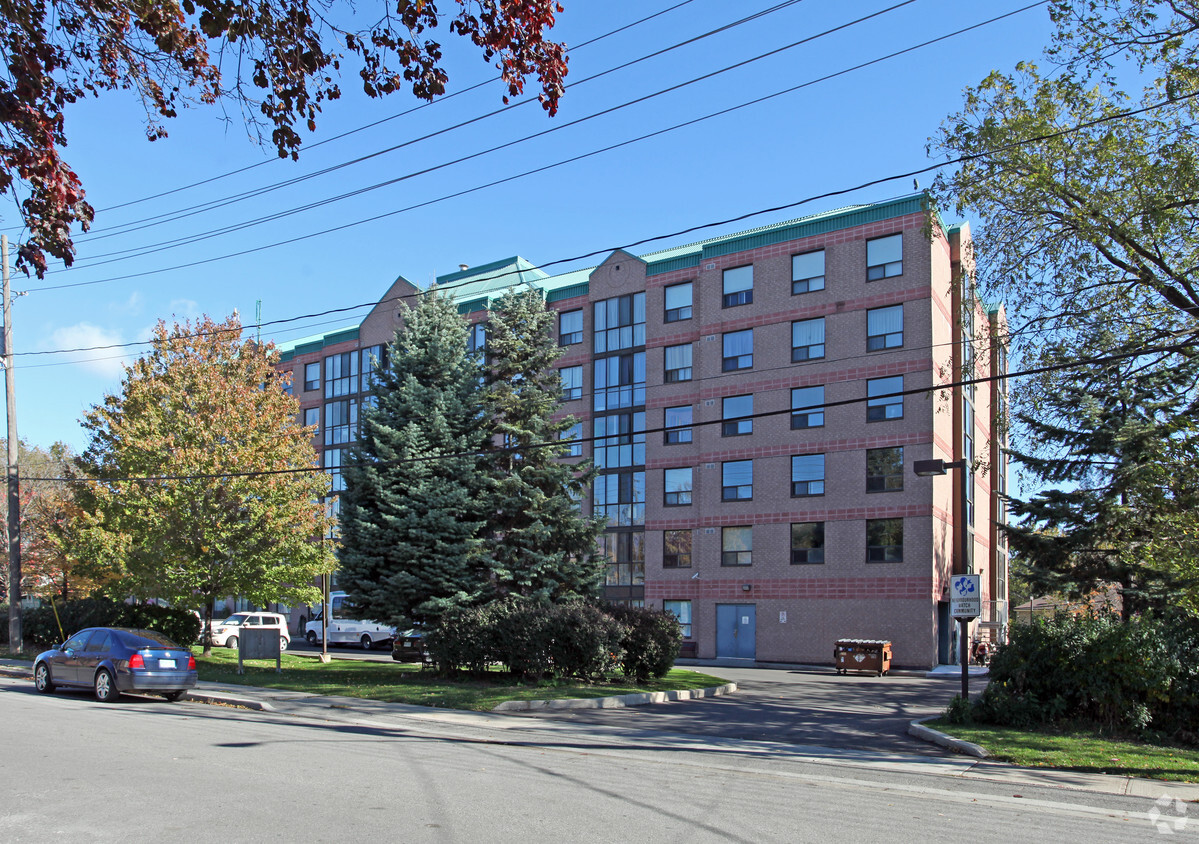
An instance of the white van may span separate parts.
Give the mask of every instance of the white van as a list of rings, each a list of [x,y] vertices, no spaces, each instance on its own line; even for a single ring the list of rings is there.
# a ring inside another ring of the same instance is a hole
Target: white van
[[[348,603],[346,592],[330,592],[329,598],[328,627],[328,640],[330,645],[357,645],[366,650],[393,641],[396,634],[395,628],[373,621],[350,618],[345,615],[344,609]],[[305,624],[305,637],[310,645],[320,644],[324,626],[322,610],[318,610],[312,619]]]

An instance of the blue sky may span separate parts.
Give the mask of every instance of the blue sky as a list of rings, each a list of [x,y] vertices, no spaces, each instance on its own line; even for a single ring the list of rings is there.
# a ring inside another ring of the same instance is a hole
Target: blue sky
[[[93,232],[80,238],[76,268],[54,266],[44,281],[14,275],[14,290],[30,292],[16,301],[14,321],[19,435],[37,446],[63,440],[78,451],[87,443],[78,421],[85,410],[119,388],[123,350],[62,354],[20,354],[143,341],[158,318],[227,315],[236,308],[252,324],[259,299],[264,322],[377,300],[398,274],[423,286],[438,275],[518,254],[541,265],[783,205],[929,165],[924,146],[944,117],[960,108],[963,88],[1022,59],[1038,59],[1051,27],[1043,5],[961,35],[822,81],[827,76],[1022,8],[1027,2],[805,0],[588,83],[597,74],[781,4],[693,1],[571,53],[568,90],[554,119],[533,102],[446,132],[449,127],[502,108],[499,82],[424,107],[408,94],[369,101],[347,76],[344,97],[327,108],[308,146],[377,121],[379,125],[302,151],[299,162],[281,161],[249,139],[239,115],[199,107],[168,123],[168,139],[147,143],[138,103],[120,93],[80,104],[68,112],[68,160],[75,166],[98,213]],[[568,0],[553,35],[572,46],[623,27],[680,1]],[[863,201],[876,201],[912,191],[911,177],[644,246],[645,251]],[[443,30],[453,93],[495,75],[478,53]],[[358,321],[365,310],[265,328],[262,337],[282,342]],[[206,211],[204,206],[365,157],[365,161]],[[19,236],[12,207],[0,206],[0,224],[11,239]],[[787,50],[782,47],[878,12],[877,16]],[[675,90],[573,125],[569,123],[676,86]],[[781,52],[692,84],[684,83],[781,48]],[[707,116],[798,85],[798,90],[716,116]],[[506,149],[449,166],[438,166],[514,140]],[[433,133],[433,137],[381,155],[372,154]],[[386,217],[327,234],[322,231],[382,215]],[[596,263],[555,264],[553,272]],[[521,173],[583,156],[536,174]],[[254,165],[233,177],[212,178]]]

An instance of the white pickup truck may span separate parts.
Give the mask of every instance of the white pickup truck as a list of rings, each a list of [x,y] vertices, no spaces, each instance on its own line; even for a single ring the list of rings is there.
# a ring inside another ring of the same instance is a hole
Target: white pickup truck
[[[396,629],[375,621],[354,619],[346,616],[344,609],[348,603],[346,592],[331,592],[329,596],[329,604],[314,615],[313,619],[305,624],[305,637],[308,643],[316,645],[321,642],[325,622],[322,614],[328,614],[328,642],[332,645],[357,645],[367,650],[393,641],[396,635]]]

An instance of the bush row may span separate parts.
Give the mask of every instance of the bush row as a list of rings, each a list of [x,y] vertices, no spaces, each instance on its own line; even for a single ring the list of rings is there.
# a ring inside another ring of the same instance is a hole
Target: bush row
[[[1076,615],[1062,614],[1011,627],[1009,643],[998,649],[990,664],[990,684],[969,709],[958,706],[956,717],[1021,728],[1079,722],[1118,732],[1151,731],[1195,742],[1199,739],[1199,621],[1184,617],[1141,617],[1124,624],[1115,614]]]
[[[88,598],[52,605],[48,603],[22,613],[22,635],[27,647],[47,648],[63,642],[63,638],[85,628],[103,626],[156,630],[177,643],[186,646],[196,641],[201,628],[200,620],[191,611],[150,604],[126,604],[103,598]],[[7,644],[8,631],[7,610],[2,618],[2,643]]]
[[[681,629],[673,613],[649,608],[603,606],[582,602],[546,605],[511,599],[447,614],[425,635],[425,647],[437,670],[446,674],[462,670],[481,674],[491,663],[500,663],[512,673],[528,680],[552,677],[598,681],[618,672],[640,683],[667,674],[677,657],[681,640]]]

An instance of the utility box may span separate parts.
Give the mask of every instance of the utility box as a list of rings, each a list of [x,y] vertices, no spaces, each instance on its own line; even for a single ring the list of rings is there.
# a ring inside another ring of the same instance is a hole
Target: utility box
[[[256,628],[249,626],[244,626],[239,629],[238,644],[238,674],[244,674],[243,659],[274,659],[276,663],[276,670],[281,674],[281,640],[278,629],[271,627]]]
[[[881,676],[889,673],[892,657],[891,642],[887,640],[843,639],[836,642],[834,650],[834,666],[839,674],[846,674],[849,670],[873,672]]]

